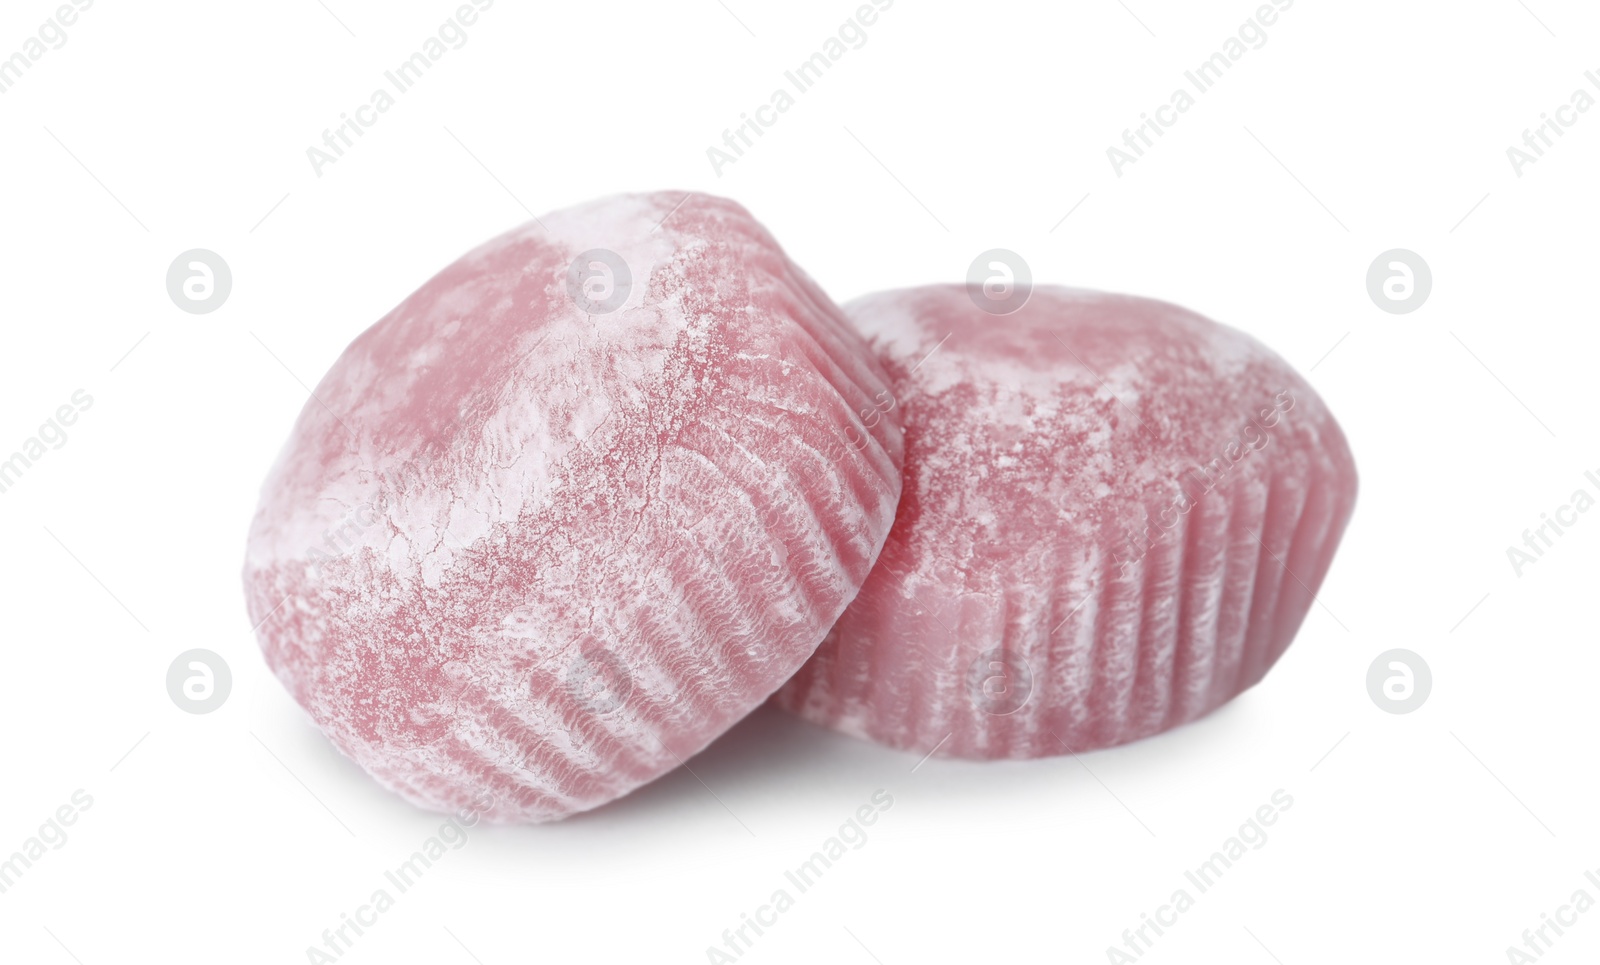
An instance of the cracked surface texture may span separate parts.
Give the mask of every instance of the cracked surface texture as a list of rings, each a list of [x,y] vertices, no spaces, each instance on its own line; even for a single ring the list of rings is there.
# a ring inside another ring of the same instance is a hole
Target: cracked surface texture
[[[420,806],[441,810],[475,806],[497,821],[546,821],[597,806],[675,767],[763,701],[807,659],[864,580],[886,537],[899,495],[900,429],[873,405],[887,390],[883,374],[841,313],[740,206],[711,196],[662,193],[611,198],[551,214],[486,243],[450,265],[354,341],[317,386],[265,484],[249,540],[244,579],[249,612],[269,666],[332,741],[383,784]],[[568,292],[568,268],[581,251],[613,250],[633,275],[628,299],[611,314],[586,314]]]
[[[960,285],[893,291],[867,296],[845,306],[887,368],[905,427],[905,490],[885,552],[860,593],[814,657],[774,700],[809,720],[899,748],[972,758],[1029,758],[1122,744],[1194,720],[1255,684],[1286,649],[1312,604],[1354,504],[1357,473],[1343,434],[1321,400],[1283,360],[1254,340],[1174,305],[1139,298],[1060,288],[1037,288],[1022,311],[998,318],[979,311]]]

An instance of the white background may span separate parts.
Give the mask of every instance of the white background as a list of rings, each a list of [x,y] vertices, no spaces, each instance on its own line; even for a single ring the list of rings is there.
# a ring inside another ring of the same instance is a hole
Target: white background
[[[1600,70],[1600,11],[1578,0],[1300,1],[1142,159],[1116,176],[1105,152],[1251,16],[1251,0],[899,3],[739,161],[716,177],[705,152],[851,16],[856,2],[499,3],[343,159],[316,176],[304,153],[451,15],[454,2],[101,3],[0,99],[0,454],[10,453],[79,388],[95,404],[0,501],[0,858],[16,848],[80,787],[95,803],[0,900],[0,960],[20,962],[299,962],[441,823],[378,788],[324,740],[263,667],[242,604],[239,572],[258,485],[313,383],[354,336],[460,253],[533,214],[622,190],[701,189],[739,198],[839,301],[877,288],[960,280],[977,252],[1001,246],[1023,253],[1038,280],[1162,297],[1253,333],[1308,375],[1346,428],[1361,474],[1361,497],[1341,551],[1296,643],[1264,683],[1206,721],[1135,745],[1074,758],[978,765],[889,752],[762,709],[682,770],[592,813],[550,826],[477,828],[343,956],[349,962],[699,962],[878,788],[895,798],[861,850],[851,852],[746,952],[743,962],[1099,961],[1280,787],[1295,800],[1270,833],[1142,957],[1145,962],[1505,962],[1511,946],[1600,869],[1596,811],[1596,590],[1600,512],[1589,513],[1519,578],[1505,552],[1600,470],[1595,408],[1598,109],[1517,177],[1505,151]],[[233,666],[234,693],[215,714],[186,715],[166,693],[167,664],[194,646],[216,650]],[[173,257],[198,246],[225,256],[235,276],[231,299],[211,315],[180,313],[163,287]],[[1412,315],[1380,312],[1364,290],[1368,263],[1395,246],[1416,250],[1433,268],[1432,298]],[[1433,667],[1433,695],[1411,715],[1388,715],[1367,695],[1367,665],[1392,647],[1414,649]],[[1581,915],[1543,961],[1591,962],[1600,951],[1600,908]],[[0,56],[19,49],[55,4],[17,0],[0,11]]]

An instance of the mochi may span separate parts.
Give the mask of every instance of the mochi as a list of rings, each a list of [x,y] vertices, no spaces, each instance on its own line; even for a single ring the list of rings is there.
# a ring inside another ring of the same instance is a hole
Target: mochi
[[[710,196],[661,193],[613,197],[547,215],[481,245],[439,273],[350,344],[313,391],[266,481],[250,532],[244,576],[248,610],[269,667],[332,742],[388,789],[429,810],[473,809],[495,822],[544,822],[598,806],[676,767],[766,699],[810,656],[867,576],[890,528],[899,495],[902,442],[883,374],[839,310],[740,205]]]
[[[1257,683],[1289,645],[1312,605],[1353,507],[1358,482],[1346,439],[1321,399],[1285,361],[1248,336],[1170,304],[1134,297],[1043,286],[1014,314],[990,315],[959,285],[875,293],[845,306],[887,369],[905,431],[905,489],[887,545],[862,590],[814,657],[774,698],[780,706],[812,721],[897,748],[971,758],[1034,758],[1121,744],[1195,720]]]

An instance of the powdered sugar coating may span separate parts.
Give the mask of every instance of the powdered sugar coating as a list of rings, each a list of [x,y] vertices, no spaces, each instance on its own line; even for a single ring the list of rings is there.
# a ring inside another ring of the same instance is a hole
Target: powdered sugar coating
[[[612,198],[543,217],[465,254],[353,342],[317,387],[264,487],[244,570],[249,610],[269,665],[330,738],[381,782],[419,805],[444,811],[492,800],[491,821],[541,821],[593,808],[674,767],[755,707],[803,663],[862,583],[886,536],[899,494],[900,433],[892,419],[859,419],[885,391],[884,377],[839,311],[738,204],[706,196],[663,193]],[[601,247],[621,255],[634,279],[627,300],[612,314],[586,315],[568,294],[567,271],[577,254]]]
[[[866,585],[811,661],[774,699],[808,719],[900,748],[977,758],[1049,756],[1122,743],[1194,720],[1257,682],[1288,645],[1313,601],[1354,503],[1357,476],[1344,436],[1320,399],[1286,363],[1251,338],[1175,306],[1144,299],[1062,288],[1037,288],[1023,310],[1002,317],[982,313],[959,285],[878,293],[846,305],[889,372],[906,432],[905,491],[889,541]]]

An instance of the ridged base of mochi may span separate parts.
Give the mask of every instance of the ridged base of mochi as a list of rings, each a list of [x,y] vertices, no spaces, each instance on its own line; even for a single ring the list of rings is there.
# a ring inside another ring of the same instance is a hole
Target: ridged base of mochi
[[[932,486],[929,444],[954,419],[982,427],[985,415],[971,407],[939,407],[924,395],[949,381],[927,371],[964,333],[950,313],[964,310],[954,295],[911,297],[922,290],[876,296],[846,307],[883,354],[895,391],[907,398],[906,495],[885,551],[866,585],[814,656],[774,698],[776,704],[812,722],[906,751],[977,759],[1045,757],[1108,747],[1150,736],[1204,716],[1260,681],[1286,650],[1312,607],[1354,506],[1356,473],[1343,435],[1317,396],[1288,366],[1249,339],[1169,305],[1086,293],[1061,294],[1057,311],[1070,312],[1099,297],[1111,315],[1136,310],[1152,316],[1155,333],[1172,317],[1251,356],[1240,380],[1295,400],[1258,450],[1250,450],[1205,493],[1175,505],[1171,489],[1153,482],[1083,500],[1053,519],[1042,506],[1020,501],[1012,510],[1036,522],[1037,537],[1020,538],[980,559],[984,528],[951,507],[967,505]],[[1180,398],[1161,410],[1161,385],[1130,360],[1121,385],[1139,403],[1105,407],[1117,424],[1101,442],[1109,460],[1157,426],[1174,427],[1174,439],[1202,438],[1196,447],[1152,445],[1154,464],[1169,465],[1174,480],[1231,427],[1217,420],[1188,417]],[[919,319],[925,338],[912,338],[894,325],[874,326],[873,317],[891,309]],[[937,457],[950,475],[977,477],[984,467],[947,453]],[[908,365],[953,328],[956,334],[911,377]],[[1089,362],[1106,379],[1114,367],[1115,348]],[[948,362],[970,381],[985,369]],[[1229,389],[1251,399],[1252,388]]]
[[[765,700],[808,658],[865,579],[887,535],[899,494],[900,433],[891,419],[864,428],[856,416],[885,390],[885,377],[841,312],[738,204],[707,196],[662,193],[614,198],[548,215],[479,247],[443,271],[356,340],[319,384],[264,486],[243,574],[249,611],[269,666],[330,740],[386,787],[428,810],[471,809],[492,822],[543,822],[595,807],[677,767]],[[569,291],[569,265],[594,249],[611,249],[631,267],[632,293],[611,313],[580,311]]]
[[[970,668],[996,641],[962,648],[926,678],[937,683],[929,690],[893,692],[883,668],[843,658],[852,627],[837,628],[802,669],[774,698],[780,706],[818,724],[903,750],[979,759],[1046,757],[1115,746],[1154,735],[1204,716],[1258,683],[1294,640],[1331,563],[1354,502],[1326,485],[1278,482],[1202,498],[1167,539],[1151,547],[1144,559],[1126,567],[1101,554],[1102,565],[1057,588],[1049,601],[1010,597],[1003,604],[1023,630],[1006,636],[1004,646],[1020,656],[1032,676],[1032,693],[1022,707],[1006,715],[991,715],[972,705]]]

